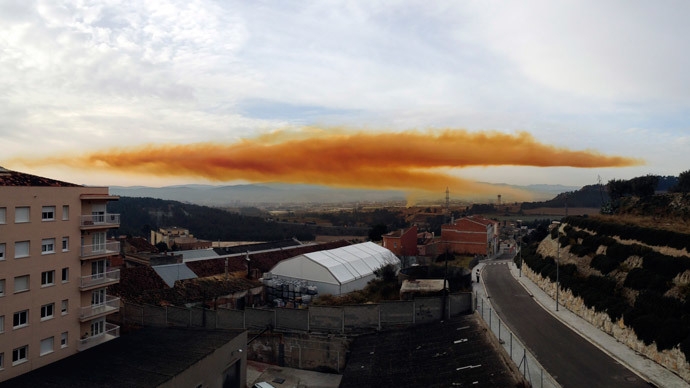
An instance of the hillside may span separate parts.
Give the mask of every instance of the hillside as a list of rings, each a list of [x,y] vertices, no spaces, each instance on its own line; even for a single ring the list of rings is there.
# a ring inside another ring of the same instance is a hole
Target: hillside
[[[297,185],[272,183],[262,184],[230,185],[223,186],[201,185],[191,185],[169,186],[159,188],[138,186],[134,187],[111,187],[110,192],[115,195],[131,197],[147,197],[186,202],[209,206],[250,206],[272,204],[344,203],[367,202],[405,201],[405,194],[399,191],[385,190],[344,189],[312,185]]]
[[[660,363],[690,382],[690,366],[686,360],[690,360],[690,254],[690,235],[676,231],[630,224],[617,216],[601,217],[566,217],[558,229],[553,227],[550,232],[543,227],[526,239],[529,243],[523,253],[524,263],[529,267],[528,276],[536,276],[535,281],[550,292],[555,291],[556,280],[560,283],[562,304],[635,350]],[[640,217],[648,218],[646,211]],[[668,209],[672,214],[676,210]]]
[[[680,232],[690,234],[690,196],[679,193],[665,193],[641,198],[632,196],[621,198],[617,205],[617,211],[615,217],[608,217],[612,221],[629,225],[634,225],[657,229],[661,229]]]
[[[151,198],[139,198],[121,197],[119,201],[113,201],[108,204],[108,212],[122,215],[120,228],[114,231],[115,234],[149,237],[150,231],[166,226],[177,226],[189,229],[192,234],[199,239],[215,241],[274,241],[293,237],[299,240],[308,241],[313,240],[316,234],[331,235],[357,235],[366,236],[368,228],[324,227],[299,223],[292,223],[268,221],[261,217],[231,213],[221,209],[178,202]]]
[[[567,206],[571,208],[601,208],[602,204],[609,201],[609,196],[604,187],[600,185],[587,185],[578,190],[564,192],[557,195],[550,200],[537,202],[524,202],[521,207],[522,211],[539,208],[565,208]]]
[[[375,203],[406,202],[406,194],[398,190],[382,190],[338,188],[314,185],[308,185],[273,183],[259,184],[229,185],[222,186],[204,185],[184,185],[160,187],[152,187],[138,186],[128,187],[114,186],[110,187],[110,194],[126,197],[146,197],[164,199],[209,206],[252,206],[285,205],[328,204],[357,203]],[[529,192],[535,199],[546,199],[575,188],[571,186],[553,185],[539,185],[517,186],[501,184],[496,184],[496,192],[500,193],[503,187],[515,188]],[[438,201],[442,200],[444,193],[438,193]]]

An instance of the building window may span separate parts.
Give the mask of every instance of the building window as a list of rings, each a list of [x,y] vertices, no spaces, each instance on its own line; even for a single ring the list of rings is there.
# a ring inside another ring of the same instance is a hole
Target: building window
[[[104,333],[105,322],[105,318],[103,318],[96,320],[92,321],[91,326],[91,336],[96,336]]]
[[[92,300],[91,302],[92,306],[102,305],[105,304],[106,294],[105,289],[103,288],[101,289],[92,291]]]
[[[4,368],[4,353],[2,352],[0,352],[0,370],[3,370]]]
[[[22,363],[27,361],[28,359],[28,345],[26,345],[21,347],[17,348],[12,351],[12,365],[14,366]]]
[[[52,270],[50,271],[46,271],[42,272],[41,277],[41,286],[50,286],[54,285],[54,280],[55,272],[56,271]]]
[[[68,302],[70,302],[66,299],[61,301],[61,314],[64,315],[68,314]]]
[[[0,243],[0,261],[6,260],[5,259],[6,243]]]
[[[95,232],[92,237],[93,247],[93,252],[98,252],[105,251],[106,249],[106,233],[104,232]]]
[[[0,316],[0,334],[4,333],[5,322],[4,315]]]
[[[30,221],[30,207],[16,207],[15,210],[15,223],[26,223]]]
[[[69,281],[69,268],[67,267],[63,268],[62,267],[61,275],[61,279],[63,283],[65,283]]]
[[[6,224],[6,208],[4,207],[0,207],[0,224]]]
[[[52,303],[41,306],[41,321],[47,320],[53,318],[54,308],[54,303]]]
[[[22,310],[24,311],[15,312],[13,318],[13,329],[17,329],[28,326],[28,310]]]
[[[19,276],[14,278],[14,292],[17,293],[27,291],[29,290],[29,275],[22,275],[24,276]]]
[[[54,221],[55,219],[55,206],[43,206],[42,209],[42,221]]]
[[[40,345],[40,356],[42,356],[53,352],[54,341],[54,337],[51,337],[41,340]]]
[[[50,254],[55,253],[55,241],[54,237],[49,239],[43,239],[41,249],[42,247],[42,254]]]
[[[69,237],[62,237],[62,251],[65,252],[69,250]]]
[[[5,294],[5,279],[0,279],[0,297],[4,296]]]
[[[28,241],[18,241],[20,242],[15,242],[15,251],[14,258],[22,258],[27,257],[29,256],[30,246],[30,242]]]
[[[61,335],[61,348],[66,348],[68,345],[68,332],[63,332]]]
[[[69,205],[63,205],[62,208],[62,220],[69,220]]]

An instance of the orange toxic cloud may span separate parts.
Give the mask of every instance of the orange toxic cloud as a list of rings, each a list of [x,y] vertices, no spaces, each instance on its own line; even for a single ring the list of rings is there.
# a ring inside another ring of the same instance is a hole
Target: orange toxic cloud
[[[13,159],[8,164],[17,163],[34,167],[59,165],[76,169],[98,169],[128,174],[152,175],[162,177],[186,177],[219,181],[243,180],[253,182],[311,183],[331,186],[405,190],[409,192],[444,192],[447,186],[456,195],[496,194],[496,188],[490,185],[474,182],[441,172],[440,169],[486,166],[533,166],[542,167],[565,166],[581,168],[632,166],[642,164],[642,160],[617,156],[608,156],[587,150],[571,150],[543,144],[526,132],[511,134],[490,131],[474,132],[459,130],[388,132],[350,132],[336,129],[320,130],[311,128],[298,133],[278,132],[232,143],[167,144],[111,149],[79,155]],[[509,193],[503,188],[505,194],[514,194],[516,198],[525,198],[524,193],[517,192]]]

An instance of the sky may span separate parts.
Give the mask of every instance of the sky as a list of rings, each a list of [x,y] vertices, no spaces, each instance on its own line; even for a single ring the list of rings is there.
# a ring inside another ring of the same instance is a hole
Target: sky
[[[393,1],[212,1],[208,0],[62,1],[3,0],[0,9],[0,166],[80,184],[118,186],[200,183],[222,184],[265,181],[437,191],[448,180],[457,192],[479,190],[482,183],[584,185],[651,174],[676,175],[690,168],[690,54],[688,47],[690,3],[682,1],[649,2],[639,1]]]

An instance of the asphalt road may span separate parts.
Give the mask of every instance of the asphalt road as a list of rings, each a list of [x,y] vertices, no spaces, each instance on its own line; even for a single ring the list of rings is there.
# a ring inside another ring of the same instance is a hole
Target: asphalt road
[[[504,264],[496,265],[488,264],[482,271],[482,277],[493,307],[501,318],[508,326],[526,345],[546,370],[564,387],[649,387],[649,384],[555,318],[534,301],[524,288],[510,274],[508,266]]]

